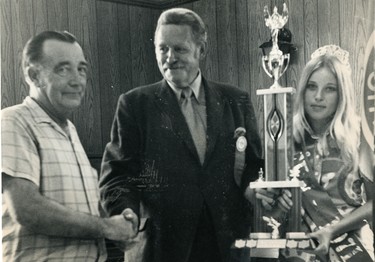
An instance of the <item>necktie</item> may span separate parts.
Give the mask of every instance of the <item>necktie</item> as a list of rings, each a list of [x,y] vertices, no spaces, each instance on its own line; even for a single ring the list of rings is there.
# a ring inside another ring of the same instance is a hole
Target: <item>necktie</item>
[[[205,155],[206,147],[206,133],[205,129],[204,124],[198,112],[196,99],[193,93],[192,94],[192,89],[188,87],[182,90],[181,97],[181,108],[182,112],[185,117],[187,123],[191,134],[201,162],[203,165]]]

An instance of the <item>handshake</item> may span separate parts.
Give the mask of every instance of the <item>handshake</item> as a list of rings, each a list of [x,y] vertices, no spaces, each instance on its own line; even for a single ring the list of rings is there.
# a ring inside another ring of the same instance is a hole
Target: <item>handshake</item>
[[[115,241],[118,247],[122,250],[128,249],[134,245],[138,241],[136,240],[138,233],[138,229],[139,223],[138,216],[134,213],[132,209],[127,208],[119,215],[115,215],[111,217],[104,219],[103,228],[103,234],[105,238]]]

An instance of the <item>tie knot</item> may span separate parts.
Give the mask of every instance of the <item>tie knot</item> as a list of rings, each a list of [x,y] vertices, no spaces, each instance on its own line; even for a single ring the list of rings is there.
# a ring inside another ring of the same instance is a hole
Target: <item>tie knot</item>
[[[190,98],[192,95],[192,89],[190,87],[186,87],[188,88],[182,89],[181,98],[185,99],[186,98]]]

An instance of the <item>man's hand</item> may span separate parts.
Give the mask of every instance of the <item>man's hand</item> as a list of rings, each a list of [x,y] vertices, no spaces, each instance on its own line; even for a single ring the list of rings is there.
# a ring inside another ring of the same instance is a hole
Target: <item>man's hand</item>
[[[276,202],[277,198],[278,194],[279,196],[279,191],[278,189],[270,188],[265,189],[261,188],[256,188],[255,191],[256,192],[255,197],[260,200],[263,206],[266,210],[272,210]]]
[[[130,208],[126,208],[121,215],[116,215],[109,218],[105,218],[105,222],[104,233],[105,238],[116,241],[124,242],[128,242],[135,238],[138,232],[138,217]]]
[[[287,189],[283,189],[285,190],[282,190],[282,194],[278,197],[278,206],[282,211],[287,212],[290,210],[293,205],[292,196],[291,191]]]
[[[276,203],[277,198],[279,194],[279,190],[278,189],[270,188],[257,188],[253,189],[249,187],[247,187],[244,194],[245,198],[249,201],[254,205],[255,205],[255,200],[257,199],[261,200],[262,206],[267,210],[272,210],[274,206]]]

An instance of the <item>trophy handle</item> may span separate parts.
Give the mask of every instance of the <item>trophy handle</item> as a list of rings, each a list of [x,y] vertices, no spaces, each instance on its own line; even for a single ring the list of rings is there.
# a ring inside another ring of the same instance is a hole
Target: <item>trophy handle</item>
[[[284,68],[282,72],[281,72],[280,76],[282,76],[288,68],[290,61],[290,55],[288,52],[287,54],[283,54],[284,61],[282,62],[287,65],[284,66]]]
[[[273,75],[271,71],[270,73],[266,65],[268,64],[268,57],[266,56],[262,56],[262,66],[267,75],[271,78],[273,78]]]

